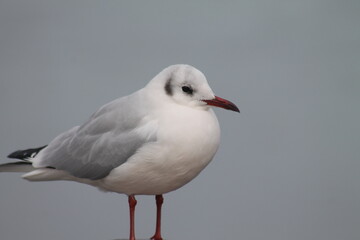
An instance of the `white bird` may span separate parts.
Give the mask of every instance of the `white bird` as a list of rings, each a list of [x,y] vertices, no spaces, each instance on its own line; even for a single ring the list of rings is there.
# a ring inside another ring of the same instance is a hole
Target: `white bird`
[[[91,185],[105,191],[121,193],[128,195],[130,212],[130,240],[135,240],[134,215],[136,202],[135,195],[156,195],[157,215],[155,235],[150,239],[161,240],[161,206],[163,202],[162,194],[178,189],[196,177],[208,164],[213,158],[218,148],[220,139],[220,130],[217,118],[209,106],[215,106],[239,112],[238,108],[231,102],[214,95],[203,73],[190,65],[173,65],[166,68],[157,75],[143,88],[130,95],[115,100],[103,106],[97,111],[82,125],[74,127],[58,136],[46,146],[38,148],[16,151],[7,157],[23,160],[0,165],[0,172],[28,172],[21,177],[30,181],[41,181],[64,180],[74,181]]]

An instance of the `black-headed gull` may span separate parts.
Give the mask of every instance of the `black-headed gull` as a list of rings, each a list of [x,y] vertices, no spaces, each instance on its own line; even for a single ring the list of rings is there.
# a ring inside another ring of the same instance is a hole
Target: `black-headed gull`
[[[136,202],[134,195],[156,195],[157,215],[156,230],[152,240],[161,240],[161,208],[163,201],[162,194],[178,189],[196,177],[208,164],[213,158],[218,148],[220,139],[220,130],[218,121],[213,111],[209,106],[214,106],[239,112],[238,108],[231,102],[214,95],[203,73],[190,65],[173,65],[166,68],[157,75],[143,88],[130,95],[115,100],[103,106],[88,119],[83,125],[74,127],[58,136],[46,146],[31,149],[16,151],[7,157],[19,159],[22,161],[0,165],[0,172],[27,172],[22,178],[32,181],[66,180],[80,182],[97,187],[102,190],[128,194],[130,213],[130,240],[135,240],[134,219],[134,214]]]

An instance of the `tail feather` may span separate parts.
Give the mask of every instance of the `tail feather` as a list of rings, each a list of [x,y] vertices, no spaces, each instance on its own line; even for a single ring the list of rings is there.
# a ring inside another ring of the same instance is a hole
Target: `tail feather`
[[[8,158],[19,159],[23,161],[6,163],[4,164],[0,164],[0,172],[29,172],[34,170],[35,169],[32,165],[31,158],[33,158],[43,149],[48,145],[46,145],[41,147],[23,150],[19,150],[12,153],[8,155]]]
[[[18,161],[20,162],[16,162],[1,164],[0,167],[0,172],[29,172],[35,169],[36,168],[32,167],[32,163],[27,161]]]
[[[33,158],[43,149],[48,145],[46,145],[38,148],[35,148],[23,150],[19,150],[12,153],[8,155],[8,158],[11,158],[23,160],[27,160],[31,158]]]

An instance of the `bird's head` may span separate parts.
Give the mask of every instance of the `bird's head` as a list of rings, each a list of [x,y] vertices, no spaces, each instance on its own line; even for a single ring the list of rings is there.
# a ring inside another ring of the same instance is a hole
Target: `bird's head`
[[[150,87],[156,90],[157,93],[167,97],[179,104],[192,107],[197,107],[206,109],[210,106],[218,107],[238,112],[240,112],[236,105],[225,99],[215,96],[208,83],[203,73],[190,65],[179,64],[177,65],[173,65],[166,68],[155,77],[148,85]]]

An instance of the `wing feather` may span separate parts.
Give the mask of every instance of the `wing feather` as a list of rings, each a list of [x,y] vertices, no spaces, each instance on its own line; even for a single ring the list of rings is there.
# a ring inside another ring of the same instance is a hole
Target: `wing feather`
[[[156,123],[153,121],[143,121],[147,114],[146,108],[142,107],[138,94],[136,93],[127,97],[118,99],[105,105],[92,115],[89,120],[82,125],[73,128],[61,134],[52,141],[34,160],[34,167],[52,167],[66,171],[76,177],[95,180],[103,178],[109,174],[111,170],[124,163],[139,149],[144,145],[150,142],[156,141]]]

